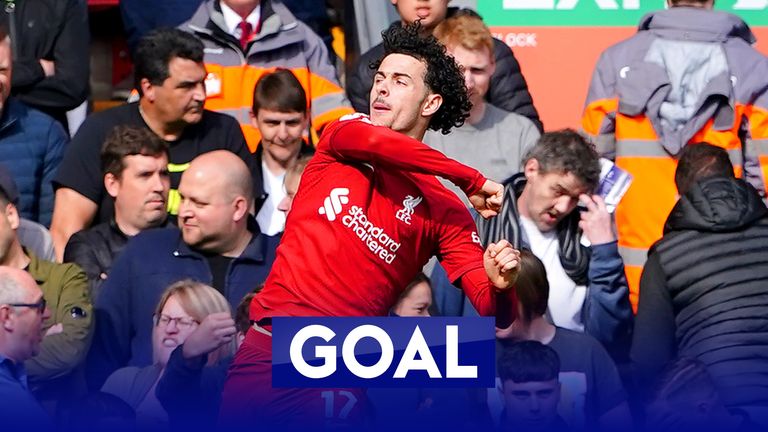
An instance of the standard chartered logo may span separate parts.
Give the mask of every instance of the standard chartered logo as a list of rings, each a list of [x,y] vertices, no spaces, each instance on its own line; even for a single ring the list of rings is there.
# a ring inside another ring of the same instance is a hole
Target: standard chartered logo
[[[374,255],[388,264],[392,263],[396,257],[401,244],[391,237],[380,227],[369,220],[362,208],[353,205],[342,219],[342,224],[353,232]]]
[[[318,209],[318,214],[326,216],[328,220],[332,222],[336,220],[336,216],[342,212],[342,206],[350,201],[348,197],[349,192],[349,188],[334,188],[330,193],[328,197],[325,198],[323,206]]]
[[[361,207],[353,205],[343,217],[341,221],[344,226],[350,229],[373,254],[388,264],[394,261],[401,244],[391,237],[380,227],[368,220],[367,216]],[[318,209],[318,213],[325,216],[331,222],[336,221],[343,211],[343,206],[349,203],[349,188],[334,188],[324,200],[323,205]]]

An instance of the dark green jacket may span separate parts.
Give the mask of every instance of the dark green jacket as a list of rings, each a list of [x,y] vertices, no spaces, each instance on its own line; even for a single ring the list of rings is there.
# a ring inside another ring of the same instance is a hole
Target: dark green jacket
[[[56,382],[60,382],[63,378],[71,376],[77,367],[82,364],[89,348],[93,331],[93,309],[86,274],[75,264],[62,264],[41,260],[32,253],[24,250],[31,260],[27,270],[41,289],[51,312],[51,318],[43,325],[46,331],[55,324],[63,324],[63,332],[45,336],[38,355],[25,362],[28,371],[31,388],[49,387]]]

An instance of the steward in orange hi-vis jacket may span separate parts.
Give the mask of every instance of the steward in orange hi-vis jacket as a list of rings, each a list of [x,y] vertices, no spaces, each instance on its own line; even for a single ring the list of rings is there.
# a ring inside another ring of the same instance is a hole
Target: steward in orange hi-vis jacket
[[[637,308],[639,280],[649,247],[661,237],[665,221],[677,199],[674,177],[678,155],[685,145],[705,142],[727,149],[739,176],[743,176],[765,196],[768,173],[768,59],[752,47],[755,37],[745,23],[734,15],[701,7],[675,7],[648,14],[641,20],[637,34],[607,49],[601,56],[594,71],[582,121],[583,131],[593,139],[602,155],[615,160],[616,164],[633,175],[633,183],[616,210],[616,218],[620,252],[624,261],[633,308]]]
[[[208,0],[201,5],[193,17],[179,28],[197,35],[205,45],[205,62],[208,74],[206,81],[207,100],[204,108],[228,114],[237,119],[241,126],[250,150],[254,153],[260,140],[260,132],[251,123],[250,114],[255,83],[261,75],[278,67],[290,69],[300,81],[307,94],[311,117],[311,134],[316,136],[325,125],[353,111],[337,78],[335,70],[330,62],[327,50],[321,39],[303,23],[296,19],[282,3],[269,0],[262,0],[258,6],[254,25],[249,26],[250,35],[242,33],[241,18],[231,18],[233,11],[226,6],[226,1]]]

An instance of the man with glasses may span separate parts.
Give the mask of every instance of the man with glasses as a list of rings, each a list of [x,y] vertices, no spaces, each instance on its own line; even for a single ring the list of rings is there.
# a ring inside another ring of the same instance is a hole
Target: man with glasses
[[[89,345],[93,328],[92,309],[86,276],[80,268],[72,264],[59,264],[43,260],[21,245],[17,233],[20,222],[20,216],[16,204],[15,189],[6,181],[4,176],[0,176],[0,265],[22,270],[29,274],[42,292],[50,307],[51,313],[45,316],[43,327],[45,335],[39,348],[39,354],[26,361],[25,366],[29,374],[29,388],[39,400],[52,405],[65,395],[69,398],[77,396],[76,376],[75,371],[85,358]],[[42,312],[45,307],[41,304],[37,306]]]
[[[53,425],[41,406],[29,390],[25,362],[40,352],[44,328],[44,324],[51,316],[41,291],[31,276],[25,271],[5,266],[0,266],[0,402],[0,416],[5,426],[22,425],[31,430],[51,430]]]

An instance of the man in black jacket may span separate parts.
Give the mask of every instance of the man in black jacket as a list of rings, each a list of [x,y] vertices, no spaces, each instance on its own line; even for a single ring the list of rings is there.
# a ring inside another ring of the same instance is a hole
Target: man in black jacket
[[[496,69],[491,78],[490,86],[486,95],[486,100],[497,107],[526,117],[535,123],[540,132],[544,130],[521,71],[520,66],[511,49],[501,41],[493,38]],[[447,8],[448,0],[392,0],[402,20],[391,25],[408,24],[419,20],[425,33],[431,33],[445,18],[459,14],[468,14],[480,17],[469,9]],[[368,66],[383,56],[384,52],[383,44],[378,44],[362,55],[347,77],[347,94],[356,112],[369,113],[369,96],[372,86],[375,71]]]
[[[703,143],[688,145],[683,149],[674,179],[681,197],[666,220],[663,238],[652,247],[641,277],[639,306],[631,352],[631,357],[641,383],[649,383],[667,364],[680,356],[700,360],[707,368],[727,408],[768,412],[768,279],[768,210],[756,190],[746,182],[735,177],[727,152],[718,147]]]
[[[14,54],[12,84],[12,94],[27,104],[51,116],[67,128],[66,113],[82,104],[89,94],[90,60],[88,15],[86,1],[82,0],[36,0],[14,1],[2,1],[3,6],[10,4],[15,5],[5,7],[14,23],[11,33]]]
[[[168,168],[168,144],[146,128],[127,126],[117,126],[107,138],[101,153],[101,163],[104,174],[104,184],[108,194],[114,199],[114,218],[91,228],[74,234],[67,244],[64,254],[64,261],[77,263],[87,274],[92,294],[96,297],[102,282],[106,279],[113,262],[131,237],[146,229],[165,225],[167,218],[166,208],[170,184]]]

